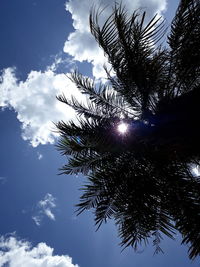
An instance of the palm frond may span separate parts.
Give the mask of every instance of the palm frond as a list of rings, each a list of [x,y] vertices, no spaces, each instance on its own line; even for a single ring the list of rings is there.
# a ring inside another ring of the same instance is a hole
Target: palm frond
[[[102,28],[99,27],[98,18],[98,13],[92,12],[90,18],[90,23],[91,31],[95,38],[106,54],[117,76],[117,81],[120,86],[116,86],[117,90],[124,93],[121,95],[125,96],[127,102],[134,105],[133,99],[137,98],[140,103],[140,106],[142,110],[146,109],[148,101],[152,88],[149,83],[150,76],[147,74],[152,61],[152,56],[155,45],[164,34],[164,21],[160,22],[161,18],[154,17],[146,26],[144,26],[145,12],[143,13],[141,21],[139,18],[139,14],[135,11],[132,16],[128,18],[126,10],[120,6],[115,8],[113,12],[104,24]]]
[[[179,95],[189,91],[199,84],[199,78],[200,70],[199,66],[200,58],[200,19],[199,21],[200,13],[200,5],[198,0],[181,0],[175,16],[172,22],[171,30],[171,34],[169,36],[169,43],[171,50],[171,58],[172,70],[171,72],[174,77],[174,84],[171,89],[171,93],[176,93],[174,94]]]
[[[76,111],[77,115],[81,116],[83,115],[84,117],[89,119],[90,118],[96,120],[101,120],[103,117],[104,119],[108,117],[112,114],[112,109],[110,109],[110,114],[109,111],[102,107],[100,107],[96,105],[92,102],[87,101],[87,105],[84,104],[79,102],[73,95],[71,99],[71,100],[66,98],[64,94],[63,95],[57,96],[57,98],[59,101],[64,103],[71,107]]]
[[[82,93],[87,95],[89,100],[95,104],[96,106],[100,106],[105,109],[108,113],[110,112],[120,114],[127,113],[132,116],[134,116],[134,108],[132,108],[132,112],[127,109],[127,105],[125,99],[122,98],[124,97],[118,97],[117,93],[111,88],[107,85],[100,83],[99,82],[97,88],[95,85],[95,81],[87,77],[85,77],[76,71],[70,74],[72,75],[69,77],[76,85],[81,91]]]
[[[69,164],[65,165],[61,168],[60,169],[61,173],[59,174],[75,174],[82,173],[85,175],[87,175],[90,171],[94,170],[97,166],[102,166],[104,161],[108,156],[106,153],[103,155],[99,155],[96,153],[92,151],[90,153],[86,153],[77,155],[78,156],[73,156],[73,158],[69,158],[68,163]]]

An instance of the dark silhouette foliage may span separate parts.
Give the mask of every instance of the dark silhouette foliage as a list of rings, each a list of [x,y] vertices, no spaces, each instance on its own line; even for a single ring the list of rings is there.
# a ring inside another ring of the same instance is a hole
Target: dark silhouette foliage
[[[112,13],[101,28],[98,21],[100,11],[92,11],[90,17],[90,24],[91,32],[108,59],[114,73],[105,68],[107,75],[107,84],[96,83],[93,79],[85,77],[76,71],[69,77],[88,98],[88,103],[84,104],[73,98],[69,101],[64,95],[58,96],[59,100],[74,108],[79,118],[79,123],[59,121],[56,126],[61,136],[57,146],[63,155],[67,155],[68,163],[62,168],[62,172],[66,174],[82,173],[88,176],[88,182],[77,206],[79,213],[93,208],[97,227],[109,219],[114,219],[117,226],[123,247],[131,246],[136,249],[142,243],[146,243],[152,238],[157,252],[161,251],[159,244],[163,234],[173,239],[177,229],[182,235],[182,243],[189,245],[189,257],[193,259],[200,254],[200,182],[199,177],[194,175],[192,168],[199,165],[200,155],[199,105],[200,93],[200,0],[181,0],[171,27],[167,49],[161,45],[161,39],[166,34],[165,21],[155,16],[147,24],[145,18],[145,12],[141,14],[135,12],[129,17],[125,8],[119,4],[115,6]],[[128,125],[128,131],[123,134],[115,130],[122,121]]]

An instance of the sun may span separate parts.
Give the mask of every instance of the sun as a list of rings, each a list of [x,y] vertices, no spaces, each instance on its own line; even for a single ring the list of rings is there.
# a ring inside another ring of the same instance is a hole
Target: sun
[[[128,124],[127,124],[123,122],[122,122],[118,124],[117,129],[120,134],[125,134],[127,132],[128,128]]]

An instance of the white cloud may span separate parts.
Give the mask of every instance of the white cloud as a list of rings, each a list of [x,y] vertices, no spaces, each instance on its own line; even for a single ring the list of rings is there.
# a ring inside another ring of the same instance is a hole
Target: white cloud
[[[37,156],[40,161],[43,157],[43,155],[39,152],[37,152]]]
[[[19,267],[56,267],[54,266],[61,267],[77,267],[79,266],[72,263],[72,258],[67,255],[53,255],[54,249],[50,247],[44,243],[39,243],[36,247],[32,247],[30,243],[26,241],[22,240],[18,240],[13,236],[7,238],[2,236],[0,239],[0,266]]]
[[[55,216],[52,210],[53,209],[56,207],[56,199],[49,193],[47,193],[43,199],[38,202],[36,209],[36,213],[32,218],[37,226],[40,226],[42,221],[44,217],[45,216],[46,216],[51,220],[55,220]]]
[[[36,225],[39,226],[41,225],[41,220],[42,220],[41,216],[32,216],[32,218]]]
[[[21,122],[22,134],[23,139],[28,141],[35,147],[40,144],[53,143],[57,134],[53,122],[56,122],[60,120],[65,120],[74,119],[75,113],[71,108],[60,102],[56,99],[56,95],[63,93],[68,97],[72,95],[81,100],[83,96],[72,82],[67,78],[65,74],[56,74],[53,70],[58,62],[58,60],[52,68],[47,68],[47,70],[43,72],[39,71],[31,71],[25,81],[18,81],[14,68],[10,68],[4,69],[0,78],[0,108],[13,108],[17,114],[17,118]]]
[[[101,15],[103,22],[108,17],[110,13],[112,8],[116,1],[114,0],[82,0],[84,1],[76,0],[69,0],[66,4],[66,10],[70,12],[72,16],[73,24],[75,31],[70,34],[67,41],[65,43],[63,51],[70,55],[76,60],[81,62],[85,60],[92,63],[93,67],[93,74],[96,78],[100,78],[105,77],[105,73],[102,65],[106,63],[106,58],[105,58],[102,50],[101,50],[91,34],[89,28],[89,13],[92,7],[107,7]],[[127,0],[122,2],[130,13],[139,8],[144,8],[147,12],[147,18],[151,18],[155,13],[162,14],[160,13],[166,9],[167,0],[137,0],[133,1],[131,0]]]

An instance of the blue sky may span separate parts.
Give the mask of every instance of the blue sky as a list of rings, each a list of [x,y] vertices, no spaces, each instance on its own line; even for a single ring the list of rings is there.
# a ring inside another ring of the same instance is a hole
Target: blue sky
[[[180,245],[179,235],[175,241],[164,238],[162,245],[165,254],[153,256],[154,251],[151,246],[144,248],[137,254],[130,247],[121,253],[121,249],[118,245],[120,241],[117,236],[117,232],[112,222],[102,226],[99,231],[95,232],[93,217],[89,211],[76,218],[74,205],[78,202],[80,193],[79,189],[86,179],[82,176],[58,176],[58,170],[67,160],[59,154],[54,145],[56,138],[52,121],[75,119],[73,111],[63,105],[58,103],[55,96],[63,91],[69,98],[72,93],[78,98],[82,98],[79,92],[63,73],[67,73],[76,66],[82,73],[100,78],[105,77],[101,66],[105,62],[105,58],[92,38],[88,29],[88,13],[91,5],[100,2],[93,0],[72,0],[67,2],[63,0],[0,0],[0,30],[1,34],[0,51],[0,149],[0,240],[0,266],[5,266],[6,262],[12,267],[22,266],[29,267],[35,266],[84,267],[122,267],[158,267],[173,266],[180,267],[199,266],[198,261],[190,262],[187,257],[187,248]],[[123,1],[130,11],[141,6],[146,8],[150,17],[156,12],[165,15],[169,24],[179,1],[151,0],[133,1]],[[113,0],[102,0],[102,5],[108,4],[112,5]]]

